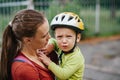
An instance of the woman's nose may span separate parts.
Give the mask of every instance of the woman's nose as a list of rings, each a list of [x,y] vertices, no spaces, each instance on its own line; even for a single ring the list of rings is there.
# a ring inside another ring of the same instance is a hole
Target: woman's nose
[[[52,38],[51,37],[51,36],[48,32],[48,39]]]

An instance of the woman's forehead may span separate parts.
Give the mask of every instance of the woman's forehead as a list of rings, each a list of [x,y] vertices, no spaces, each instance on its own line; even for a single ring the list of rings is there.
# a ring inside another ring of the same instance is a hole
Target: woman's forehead
[[[46,20],[43,24],[38,27],[37,33],[42,36],[43,35],[44,35],[49,32],[49,25],[47,21]]]

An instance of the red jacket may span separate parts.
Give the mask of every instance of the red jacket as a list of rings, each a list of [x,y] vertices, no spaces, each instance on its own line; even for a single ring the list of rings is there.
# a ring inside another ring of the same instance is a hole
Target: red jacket
[[[53,77],[54,77],[51,72],[47,69],[42,67],[35,63],[31,61],[32,63],[35,67],[34,67],[28,63],[26,62],[18,61],[14,61],[12,65],[12,70],[11,68],[12,74],[12,76],[13,80],[54,80]],[[23,54],[19,54],[21,55],[25,57]],[[27,57],[26,58],[29,60]],[[37,69],[37,71],[35,70]],[[35,68],[36,66],[36,69]]]

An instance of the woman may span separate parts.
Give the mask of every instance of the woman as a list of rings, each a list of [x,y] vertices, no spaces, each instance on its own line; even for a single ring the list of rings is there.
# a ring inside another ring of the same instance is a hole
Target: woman
[[[33,10],[25,9],[27,10],[22,10],[17,13],[14,18],[9,24],[6,28],[3,35],[2,49],[1,60],[1,73],[0,80],[44,80],[53,80],[53,76],[51,73],[42,62],[39,61],[37,54],[37,50],[42,48],[46,46],[50,37],[49,32],[49,25],[47,20],[45,16],[41,13],[37,11]],[[23,58],[20,58],[21,57]]]

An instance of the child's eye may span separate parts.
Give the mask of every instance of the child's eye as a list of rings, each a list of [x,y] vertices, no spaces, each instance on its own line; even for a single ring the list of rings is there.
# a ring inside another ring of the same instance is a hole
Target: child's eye
[[[70,38],[73,36],[69,35],[66,37]]]
[[[63,37],[61,36],[57,36],[58,37],[55,37],[59,39]]]

